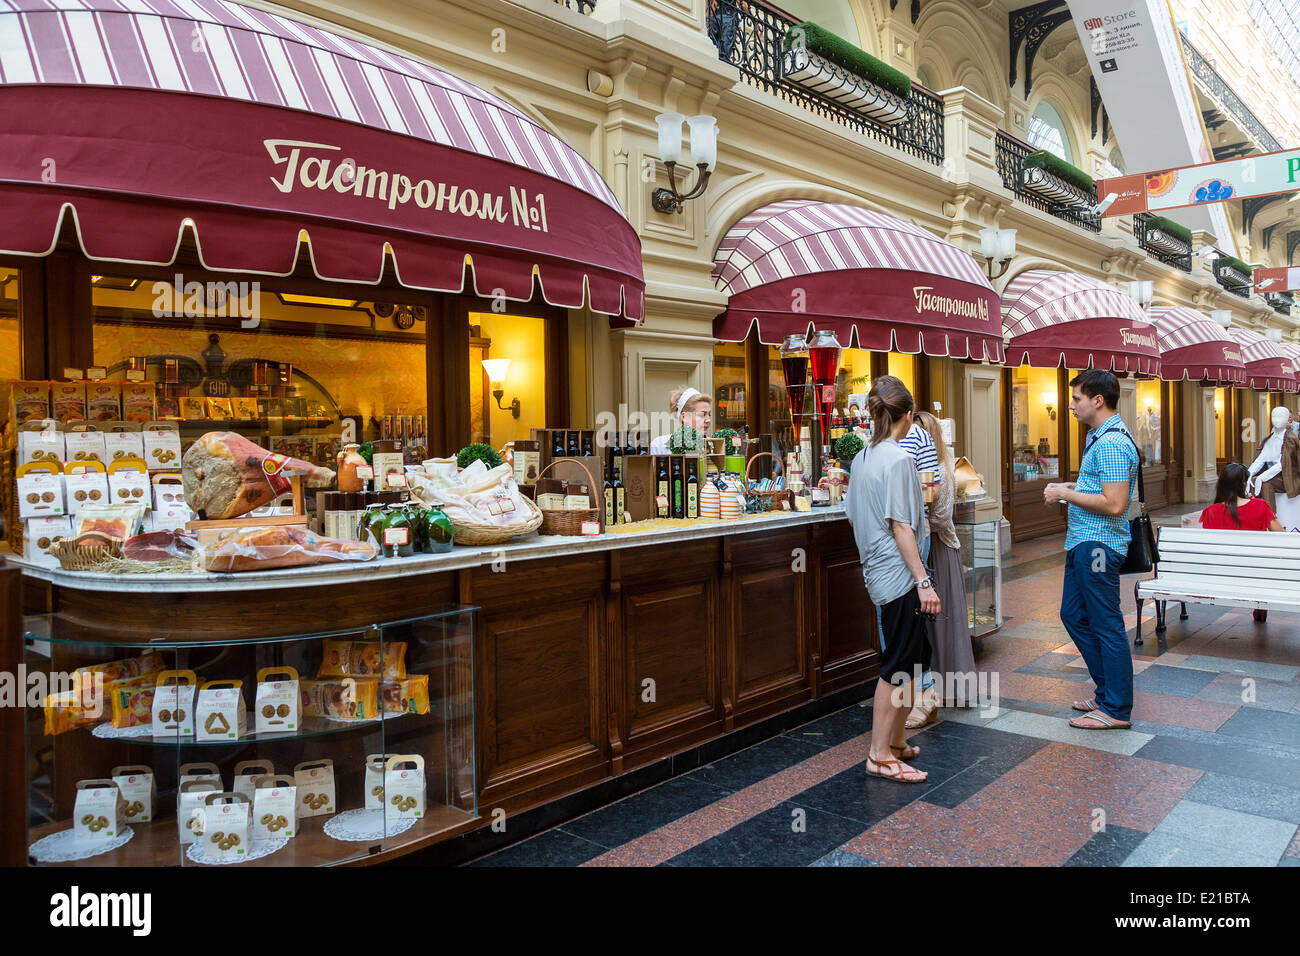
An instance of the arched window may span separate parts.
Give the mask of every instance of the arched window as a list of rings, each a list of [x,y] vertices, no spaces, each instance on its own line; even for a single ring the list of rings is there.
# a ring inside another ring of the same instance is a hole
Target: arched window
[[[1056,109],[1044,100],[1039,103],[1033,112],[1029,128],[1028,137],[1030,144],[1037,148],[1051,152],[1068,162],[1073,163],[1073,154],[1064,122]]]
[[[862,38],[849,0],[784,0],[778,5],[798,17],[803,21],[810,21],[858,46],[862,46]]]
[[[1120,149],[1117,145],[1110,153],[1108,157],[1108,163],[1118,174],[1122,175],[1126,173],[1127,169],[1125,161]]]

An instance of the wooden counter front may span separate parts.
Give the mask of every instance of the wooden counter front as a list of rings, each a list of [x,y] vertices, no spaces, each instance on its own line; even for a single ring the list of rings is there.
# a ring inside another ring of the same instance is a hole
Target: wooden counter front
[[[330,578],[319,573],[295,587],[288,579],[273,589],[236,589],[208,581],[131,596],[99,587],[83,590],[67,574],[25,575],[27,613],[53,612],[86,628],[88,638],[102,627],[127,640],[195,639],[197,633],[230,638],[334,631],[388,619],[415,617],[451,602],[480,606],[475,623],[475,704],[479,826],[489,826],[492,811],[519,812],[715,739],[813,699],[873,679],[880,664],[873,607],[866,594],[851,529],[840,510],[755,521],[687,535],[605,535],[588,543],[561,538],[495,562],[487,548],[480,561],[459,549],[444,558],[457,566],[444,570],[432,558],[396,576],[368,575],[323,586]],[[409,844],[407,852],[440,837]]]

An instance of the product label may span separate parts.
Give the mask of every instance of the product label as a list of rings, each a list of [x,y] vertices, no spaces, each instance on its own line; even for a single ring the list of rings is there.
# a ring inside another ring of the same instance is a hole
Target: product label
[[[614,523],[614,496],[612,487],[604,489],[605,515],[605,520],[607,525]]]
[[[837,388],[835,385],[825,385],[822,390],[822,402],[829,404],[835,402]]]
[[[372,466],[368,465],[358,465],[356,468],[356,472],[359,479],[366,480],[373,480],[374,476],[374,470]]]
[[[782,499],[781,502],[782,508],[787,511],[791,511],[791,506],[788,499]]]
[[[93,381],[99,381],[107,378],[107,367],[88,367],[86,371],[86,379]]]
[[[79,368],[69,367],[63,368],[63,378],[73,381],[79,381],[84,379],[84,370]]]
[[[145,371],[140,369],[127,369],[125,372],[125,381],[133,383],[145,382]]]
[[[698,496],[696,486],[689,486],[687,496],[687,517],[692,518],[698,517]]]
[[[292,487],[290,481],[282,473],[290,459],[284,455],[271,452],[261,463],[262,470],[267,477],[273,493],[278,496],[290,492]]]
[[[656,496],[656,505],[660,516],[666,515],[669,505],[669,501],[667,495],[662,493]]]
[[[599,522],[593,521],[585,521],[581,523],[580,532],[583,535],[599,535],[601,531]]]
[[[407,476],[403,473],[392,472],[386,476],[387,482],[390,488],[404,488],[408,487],[408,481]]]
[[[408,544],[409,540],[409,529],[404,527],[393,527],[384,529],[384,544],[391,546],[404,546]]]

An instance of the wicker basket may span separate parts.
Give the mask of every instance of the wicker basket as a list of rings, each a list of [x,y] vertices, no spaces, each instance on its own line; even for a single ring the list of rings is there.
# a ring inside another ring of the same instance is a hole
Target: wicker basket
[[[93,570],[106,558],[122,558],[122,542],[102,532],[88,531],[74,537],[58,541],[49,549],[49,553],[56,557],[65,570]]]
[[[766,491],[754,491],[749,489],[749,483],[751,479],[751,470],[755,461],[764,456],[771,457],[780,464],[780,459],[775,455],[769,452],[760,452],[751,457],[747,464],[745,473],[746,493],[746,513],[750,514],[786,510],[781,501],[787,501],[793,509],[793,492],[788,489],[781,489]]]
[[[603,508],[567,510],[542,509],[543,520],[538,534],[545,535],[580,536],[583,522],[596,521],[604,531]],[[590,486],[593,493],[597,493],[601,486],[595,481],[588,464],[579,462],[592,480]],[[567,459],[555,459],[538,473],[538,480],[554,465]]]
[[[465,521],[448,514],[454,526],[454,544],[484,546],[504,543],[515,537],[537,530],[543,522],[543,514],[536,504],[525,497],[523,500],[529,512],[528,519],[513,525],[497,525],[476,521]]]
[[[0,451],[0,502],[3,506],[2,512],[6,533],[6,539],[15,554],[21,556],[24,549],[24,522],[19,516],[16,480],[16,466],[17,454],[16,450]]]

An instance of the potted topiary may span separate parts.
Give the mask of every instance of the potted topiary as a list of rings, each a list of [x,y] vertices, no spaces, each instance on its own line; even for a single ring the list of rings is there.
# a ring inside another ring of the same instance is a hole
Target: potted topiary
[[[482,443],[474,443],[460,450],[456,458],[458,468],[463,469],[467,467],[475,460],[481,460],[489,470],[501,465],[503,460],[496,450],[489,445]]]
[[[911,83],[907,76],[868,54],[850,42],[811,22],[804,22],[791,27],[785,38],[785,51],[782,58],[782,77],[882,124],[893,125],[908,119]]]
[[[854,432],[847,432],[836,440],[834,448],[835,454],[845,472],[850,473],[852,461],[865,446],[863,439]]]
[[[696,429],[689,427],[684,427],[672,433],[669,442],[670,452],[675,455],[698,455],[704,452],[704,442],[702,437]]]

